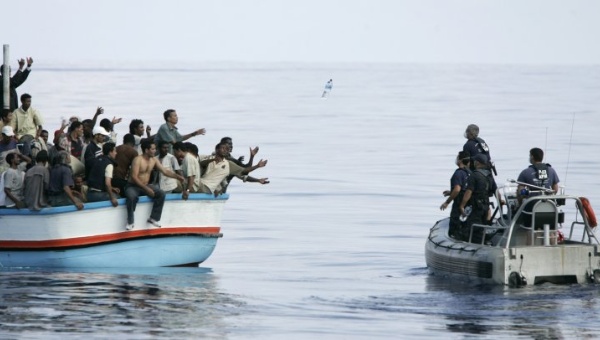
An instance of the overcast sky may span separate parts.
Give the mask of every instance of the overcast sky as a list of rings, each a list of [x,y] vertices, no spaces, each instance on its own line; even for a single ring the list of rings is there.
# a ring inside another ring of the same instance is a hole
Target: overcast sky
[[[148,0],[138,1],[116,0],[87,1],[79,0],[30,0],[25,2],[12,2],[5,4],[14,6],[2,19],[1,43],[10,45],[12,64],[18,57],[33,56],[36,61],[69,61],[80,62],[101,60],[156,61],[164,60],[277,62],[282,61],[322,62],[398,62],[578,64],[597,64],[600,59],[600,18],[600,0],[366,0],[362,1],[346,0],[211,0]]]

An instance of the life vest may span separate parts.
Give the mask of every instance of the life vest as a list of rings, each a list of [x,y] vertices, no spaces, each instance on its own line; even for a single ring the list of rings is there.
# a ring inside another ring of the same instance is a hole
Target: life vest
[[[481,150],[481,152],[485,154],[485,155],[489,158],[487,159],[491,161],[489,153],[489,148],[485,141],[482,139],[478,137],[474,138],[477,142],[477,144]]]
[[[91,170],[87,179],[88,186],[91,188],[97,189],[102,191],[106,191],[105,175],[105,171],[106,167],[110,164],[114,165],[114,161],[103,155],[99,157],[94,159],[93,160]]]
[[[529,166],[533,169],[535,170],[535,177],[533,180],[535,185],[541,187],[545,187],[549,180],[549,172],[548,168],[552,167],[551,166],[550,164],[542,163],[537,163]]]
[[[476,193],[479,195],[485,195],[486,197],[490,197],[494,195],[497,189],[497,186],[495,181],[491,173],[488,169],[478,169],[473,172],[473,174],[477,173],[481,176],[484,177],[486,185],[485,186],[485,190],[480,190],[482,191]]]

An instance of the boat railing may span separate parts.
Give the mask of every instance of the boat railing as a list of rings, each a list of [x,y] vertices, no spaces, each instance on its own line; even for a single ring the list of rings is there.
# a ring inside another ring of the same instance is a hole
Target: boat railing
[[[505,229],[503,228],[499,228],[498,225],[490,225],[473,223],[471,226],[470,231],[468,243],[473,243],[473,231],[477,228],[483,229],[482,232],[481,243],[479,244],[484,244],[486,240],[487,230],[492,230],[496,231],[499,229]]]
[[[571,222],[567,241],[573,241],[576,226],[583,226],[581,242],[600,244],[584,215],[583,206],[579,197],[560,194],[549,195],[546,191],[545,194],[524,198],[516,211],[508,204],[507,213],[503,213],[496,224],[506,228],[499,245],[507,248],[515,246],[554,246],[561,242],[562,234],[560,230],[565,222],[565,213],[563,209],[567,202],[574,202],[575,209],[566,206]]]

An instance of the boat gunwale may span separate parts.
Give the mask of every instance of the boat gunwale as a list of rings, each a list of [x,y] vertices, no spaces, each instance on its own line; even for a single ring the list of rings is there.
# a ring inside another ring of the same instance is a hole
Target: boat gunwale
[[[69,206],[51,207],[43,208],[37,212],[26,208],[22,209],[16,209],[10,208],[0,209],[0,218],[7,216],[21,215],[26,216],[53,215],[80,211],[74,205],[67,205]],[[213,194],[199,193],[191,193],[186,201],[225,201],[229,199],[229,194],[223,194],[215,197]],[[82,211],[92,210],[106,208],[108,207],[113,208],[111,201],[101,201],[99,202],[92,202],[84,203],[84,209]],[[171,193],[165,195],[165,201],[183,201],[180,193]],[[140,196],[137,204],[153,202],[152,198],[145,196]],[[125,198],[121,198],[117,199],[119,206],[126,206]]]

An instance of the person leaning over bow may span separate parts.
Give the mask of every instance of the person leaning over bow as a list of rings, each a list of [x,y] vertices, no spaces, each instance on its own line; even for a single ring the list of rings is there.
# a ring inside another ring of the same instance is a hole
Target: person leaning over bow
[[[268,178],[262,178],[258,179],[247,175],[256,169],[266,166],[268,160],[260,160],[256,165],[245,168],[243,168],[230,161],[226,160],[227,155],[229,155],[229,145],[226,143],[218,143],[215,148],[215,157],[204,160],[200,162],[200,166],[207,169],[206,170],[200,179],[200,187],[198,192],[209,193],[217,195],[221,194],[222,192],[221,182],[229,175],[233,175],[242,176],[243,182],[257,182],[261,184],[268,184],[269,182]],[[184,200],[188,197],[184,196]]]
[[[70,154],[65,150],[58,152],[57,156],[55,160],[56,162],[50,170],[50,181],[48,191],[48,202],[52,207],[63,206],[67,206],[73,204],[78,210],[82,210],[84,206],[81,201],[76,198],[73,194],[71,188],[74,184],[73,179],[73,173],[70,166],[71,160]]]
[[[181,142],[186,140],[194,136],[200,135],[204,135],[206,131],[204,128],[199,129],[185,135],[181,135],[178,131],[176,126],[178,122],[178,117],[177,112],[173,109],[167,109],[163,114],[165,124],[161,125],[156,135],[154,141],[157,146],[161,141],[165,141],[170,142],[169,153],[173,153],[172,146],[177,142]]]

